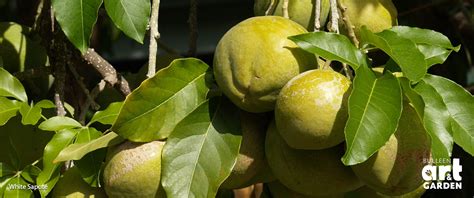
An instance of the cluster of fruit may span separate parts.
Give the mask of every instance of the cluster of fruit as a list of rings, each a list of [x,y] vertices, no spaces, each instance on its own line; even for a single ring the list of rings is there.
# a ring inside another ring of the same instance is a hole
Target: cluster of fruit
[[[220,187],[224,189],[236,189],[259,183],[266,183],[274,197],[342,197],[347,196],[366,197],[403,196],[416,197],[423,193],[421,171],[424,165],[422,159],[430,158],[430,142],[418,117],[408,102],[405,103],[397,131],[381,149],[365,162],[351,167],[345,166],[340,159],[344,153],[344,129],[348,116],[348,98],[351,88],[351,81],[343,75],[324,65],[325,61],[297,47],[288,37],[312,31],[314,22],[314,0],[290,0],[288,7],[289,19],[282,17],[282,0],[256,0],[254,8],[256,15],[275,15],[253,17],[241,22],[228,31],[220,41],[215,52],[213,71],[216,82],[226,97],[242,110],[241,115],[242,142],[238,158],[231,174]],[[133,143],[129,142],[110,148],[103,174],[105,190],[110,197],[165,197],[163,189],[160,184],[161,154],[164,143],[160,140],[147,143]],[[358,36],[359,28],[364,25],[374,32],[378,32],[396,25],[396,10],[391,0],[339,0],[341,4],[347,8],[346,13],[354,27],[355,36]],[[329,14],[329,0],[321,0],[320,24],[325,24]],[[343,34],[348,29],[341,25]]]

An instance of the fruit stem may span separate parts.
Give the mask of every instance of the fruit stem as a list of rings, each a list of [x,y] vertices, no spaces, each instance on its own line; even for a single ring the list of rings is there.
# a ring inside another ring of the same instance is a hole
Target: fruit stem
[[[269,5],[266,11],[265,12],[265,16],[271,15],[270,14],[270,12],[272,12],[275,2],[275,0],[271,0]]]
[[[342,18],[343,21],[347,29],[349,37],[350,37],[354,45],[358,48],[359,48],[359,42],[355,34],[354,28],[355,28],[352,24],[348,16],[347,15],[347,7],[343,5],[342,4],[340,0],[338,0],[338,6],[341,12]]]
[[[314,24],[314,32],[318,32],[319,31],[321,26],[320,21],[321,4],[321,0],[315,0],[315,4],[314,8],[315,13]]]
[[[283,3],[282,7],[283,11],[283,17],[285,18],[289,18],[288,8],[288,4],[289,0],[284,0]]]
[[[332,61],[331,60],[327,60],[326,59],[325,64],[322,64],[324,65],[320,68],[323,70],[331,70],[331,69],[330,65]]]
[[[160,0],[153,0],[152,3],[152,11],[150,19],[150,35],[149,56],[149,61],[147,77],[149,78],[155,75],[156,69],[156,63],[157,45],[157,41],[160,37],[160,33],[158,31],[158,20],[159,10]]]
[[[330,6],[331,14],[330,16],[331,20],[329,24],[328,25],[328,30],[332,32],[339,33],[339,29],[338,25],[339,15],[337,7],[337,0],[330,0]]]

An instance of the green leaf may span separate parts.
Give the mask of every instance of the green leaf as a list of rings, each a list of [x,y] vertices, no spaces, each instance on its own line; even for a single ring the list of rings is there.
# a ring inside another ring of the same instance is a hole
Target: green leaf
[[[24,71],[26,70],[45,65],[47,60],[46,50],[44,48],[40,43],[33,39],[30,39],[29,35],[32,30],[28,27],[24,26],[11,22],[0,22],[0,55],[3,61],[2,66],[11,73]]]
[[[209,89],[206,85],[206,77],[209,71],[208,65],[197,59],[189,58],[187,59],[178,59],[172,62],[169,67],[161,70],[153,77],[146,80],[127,97],[117,119],[113,125],[112,130],[121,136],[135,142],[146,142],[166,138],[180,121],[205,101]]]
[[[27,100],[27,96],[24,88],[20,81],[4,69],[0,67],[0,96],[13,97],[21,101],[26,102]]]
[[[348,38],[342,35],[333,33],[325,32],[313,32],[289,37],[289,39],[296,43],[299,47],[307,51],[318,55],[322,57],[327,60],[335,60],[350,65],[354,70],[358,69],[360,65],[367,65],[365,55],[358,49],[354,46]]]
[[[398,34],[398,36],[408,39],[416,43],[417,44],[423,44],[432,46],[436,46],[457,51],[460,49],[460,46],[454,47],[449,39],[449,38],[438,32],[431,30],[427,29],[423,29],[415,27],[401,26],[395,26],[390,29],[390,30]]]
[[[127,36],[135,40],[140,43],[143,43],[144,37],[148,23],[150,15],[151,6],[149,0],[137,0],[133,1],[123,0],[104,0],[105,8],[109,16],[118,28],[124,32]]]
[[[94,187],[99,187],[99,175],[102,164],[101,162],[104,161],[106,153],[104,149],[102,149],[97,151],[89,153],[79,160],[75,161],[75,164],[78,168],[81,175],[84,180],[90,185]],[[87,143],[98,138],[102,136],[102,133],[94,128],[87,128],[85,127],[79,130],[75,143]]]
[[[422,52],[425,57],[425,58],[427,65],[428,68],[432,66],[437,64],[441,64],[445,62],[449,55],[451,54],[452,50],[447,50],[441,47],[435,46],[426,45],[422,44],[418,44],[417,46],[420,51],[421,52]]]
[[[5,189],[3,197],[14,198],[26,198],[30,197],[32,198],[34,194],[33,193],[29,188],[28,190],[28,183],[21,178],[20,176],[17,176],[13,178],[6,184],[6,189]]]
[[[70,160],[78,160],[85,156],[87,154],[91,152],[99,149],[104,148],[118,144],[124,141],[124,139],[119,136],[115,133],[113,131],[102,136],[87,143],[78,143],[72,144],[67,147],[61,151],[54,161],[55,162],[60,162]]]
[[[377,78],[372,71],[368,67],[362,66],[356,72],[356,76],[354,80],[352,92],[349,98],[349,117],[345,127],[346,145],[346,152],[342,158],[342,162],[346,165],[354,165],[363,162],[375,153],[378,149],[384,145],[389,138],[396,130],[398,125],[398,121],[401,115],[402,107],[402,97],[400,84],[397,79],[390,72],[386,72],[382,77]]]
[[[88,126],[90,126],[92,123],[97,122],[107,125],[110,125],[114,123],[116,119],[123,104],[123,102],[114,102],[116,103],[111,103],[105,110],[101,111],[97,111],[93,116],[91,120],[87,125]]]
[[[70,144],[71,144],[76,136],[77,132],[73,130],[69,129],[66,129],[59,131],[55,134],[47,145],[44,149],[43,160],[42,158],[43,164],[43,170],[39,175],[37,179],[37,184],[41,185],[46,183],[53,177],[55,172],[59,170],[61,163],[54,163],[53,160],[57,157],[61,150],[62,150]]]
[[[82,126],[80,123],[73,119],[69,117],[60,116],[56,116],[51,118],[41,123],[38,127],[39,129],[47,131],[59,131],[63,129],[68,129],[82,127]]]
[[[22,170],[21,175],[25,181],[29,182],[30,183],[35,183],[37,177],[41,171],[41,169],[36,166],[32,165],[28,165]]]
[[[438,94],[436,90],[428,84],[422,80],[416,86],[414,90],[417,93],[422,97],[425,104],[424,111],[424,115],[422,118],[424,126],[428,133],[431,138],[432,148],[432,154],[434,159],[448,159],[450,158],[453,146],[453,138],[451,132],[450,116],[447,108],[443,101],[442,97]]]
[[[423,121],[425,104],[422,97],[412,89],[409,79],[408,79],[405,77],[400,77],[398,78],[403,91],[404,95],[412,105],[417,113],[421,121],[422,119]]]
[[[405,76],[412,81],[418,82],[427,72],[427,64],[424,58],[424,56],[417,47],[415,43],[408,39],[404,38],[400,36],[396,33],[389,30],[386,30],[379,33],[373,33],[364,26],[361,29],[361,37],[362,43],[367,43],[375,46],[383,51],[393,59],[401,69]]]
[[[38,122],[41,117],[41,108],[33,106],[28,105],[28,103],[21,103],[20,109],[19,111],[22,116],[22,121],[21,121],[23,125],[34,125]]]
[[[7,164],[2,162],[0,162],[0,178],[4,177],[5,176],[12,175],[16,173],[16,171]]]
[[[215,197],[218,189],[222,182],[229,176],[238,155],[241,140],[239,114],[239,110],[228,101],[221,98],[213,98],[208,102],[204,103],[182,121],[178,125],[168,139],[163,151],[162,178],[162,184],[169,198],[180,197]]]
[[[4,197],[3,195],[6,189],[7,185],[10,180],[14,178],[15,177],[0,177],[0,197]]]
[[[4,97],[0,97],[0,126],[2,126],[6,124],[10,119],[16,115],[21,103],[15,100],[10,100]]]
[[[39,184],[37,183],[39,186],[40,187],[39,190],[41,197],[44,198],[52,191],[54,186],[55,186],[59,179],[61,175],[60,174],[60,169],[56,169],[56,171],[54,171],[51,178],[47,183],[43,184]]]
[[[94,24],[96,23],[98,15],[98,11],[102,3],[102,0],[66,0],[68,1],[60,0],[52,0],[52,6],[54,10],[55,17],[62,29],[65,34],[74,46],[79,49],[82,53],[86,52],[89,46],[89,40],[91,36]]]
[[[449,115],[449,119],[453,137],[455,142],[467,152],[474,156],[474,97],[461,86],[450,80],[439,76],[427,75],[415,88],[415,90],[426,89],[430,88],[429,97],[436,97],[435,92],[439,97],[435,98],[436,101],[430,101],[434,108],[443,108],[439,103],[444,104],[446,108],[444,112],[437,112]],[[444,136],[439,135],[441,139],[450,137],[444,132]],[[446,120],[432,120],[438,124]],[[439,111],[443,109],[435,109]],[[442,127],[446,127],[447,123]],[[424,102],[428,105],[427,101]],[[422,86],[419,89],[418,86]],[[443,142],[449,140],[443,140]]]

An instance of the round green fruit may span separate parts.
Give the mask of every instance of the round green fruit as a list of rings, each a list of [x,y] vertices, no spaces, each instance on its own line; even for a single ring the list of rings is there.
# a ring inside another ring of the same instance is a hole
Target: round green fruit
[[[430,140],[426,133],[421,121],[413,107],[405,102],[397,131],[390,138],[386,144],[376,153],[366,161],[352,167],[357,176],[370,187],[378,192],[388,195],[400,195],[408,193],[418,188],[424,181],[421,176],[422,170],[431,155],[430,150]]]
[[[161,170],[161,157],[162,149],[165,143],[160,141],[155,141],[147,143],[142,143],[124,142],[108,151],[106,165],[104,169],[104,187],[106,192],[109,197],[164,197],[162,193],[164,192],[160,184]]]
[[[333,194],[342,194],[356,189],[362,186],[361,182],[357,178],[349,167],[344,166],[340,160],[344,153],[344,149],[342,144],[338,146],[322,150],[302,150],[294,149],[287,145],[280,135],[276,128],[274,123],[271,124],[267,132],[265,146],[265,150],[269,165],[273,173],[278,180],[287,187],[292,190],[305,195],[316,196],[329,196]]]
[[[83,180],[77,167],[73,167],[65,172],[61,177],[58,182],[55,186],[52,193],[52,197],[76,198],[103,198],[107,197],[103,190],[100,188],[96,188],[92,187]]]
[[[225,180],[221,187],[227,189],[233,189],[242,188],[252,184],[249,182],[256,176],[259,171],[261,171],[265,164],[265,153],[264,149],[266,128],[268,123],[266,115],[249,113],[242,110],[240,114],[242,134],[242,141],[238,157],[230,176]]]
[[[315,56],[300,49],[287,37],[308,32],[298,24],[288,19],[276,16],[263,16],[250,18],[241,22],[229,30],[222,38],[219,42],[215,52],[214,61],[214,75],[217,83],[225,95],[231,99],[231,101],[239,107],[249,112],[257,113],[270,111],[274,109],[276,99],[281,88],[292,78],[302,72],[317,66],[317,62]]]
[[[360,35],[360,28],[365,25],[367,28],[373,32],[380,32],[386,29],[388,29],[397,24],[397,12],[396,8],[391,0],[340,0],[342,5],[347,8],[346,12],[351,23],[354,27],[355,34],[358,36]]]
[[[288,14],[290,19],[298,23],[304,27],[309,31],[314,31],[315,7],[315,0],[290,0],[288,3]],[[256,16],[263,16],[269,7],[272,0],[255,0],[254,7],[254,12]],[[330,12],[329,0],[321,0],[320,23],[322,28],[327,21],[329,10]],[[274,0],[274,5],[270,10],[269,15],[283,16],[283,11],[282,7],[283,3],[283,0]]]
[[[285,141],[292,147],[298,149],[323,149],[335,146],[344,141],[344,127],[348,117],[347,106],[347,99],[351,82],[344,76],[332,70],[317,69],[305,72],[297,76],[288,82],[281,91],[277,100],[275,110],[275,119],[278,130]]]

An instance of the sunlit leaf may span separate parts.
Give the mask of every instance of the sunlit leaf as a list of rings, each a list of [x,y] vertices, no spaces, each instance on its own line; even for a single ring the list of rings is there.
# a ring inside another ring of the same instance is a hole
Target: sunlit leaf
[[[26,102],[27,100],[27,96],[24,88],[20,81],[4,69],[0,67],[0,96],[13,97],[21,101]]]
[[[3,197],[14,198],[29,198],[29,197],[33,198],[34,196],[33,191],[29,189],[28,188],[28,183],[25,181],[20,176],[16,176],[10,180],[6,185],[6,188],[4,192]]]
[[[144,38],[150,15],[151,5],[149,0],[137,0],[133,1],[123,0],[104,0],[105,8],[109,16],[118,28],[124,32],[127,36],[135,40],[140,43],[143,43]]]
[[[72,144],[67,147],[61,151],[54,161],[55,162],[60,162],[70,160],[78,160],[85,156],[87,154],[94,151],[99,149],[104,148],[118,144],[124,141],[125,140],[116,134],[116,133],[111,132],[102,136],[87,143],[78,143]]]
[[[15,100],[10,100],[4,97],[0,97],[0,126],[2,126],[6,124],[10,119],[16,115],[18,110],[19,110],[20,106],[21,103]]]
[[[82,126],[80,123],[73,119],[69,117],[61,116],[56,116],[51,118],[41,123],[38,127],[39,129],[47,131],[58,131],[64,129],[77,128]]]
[[[114,102],[116,103],[111,103],[105,110],[101,111],[97,111],[94,115],[91,120],[87,125],[89,126],[91,124],[95,122],[98,122],[106,125],[110,125],[114,123],[116,119],[123,104],[123,102]]]
[[[90,185],[94,187],[99,187],[99,175],[102,164],[101,162],[104,161],[106,153],[104,149],[89,153],[79,160],[75,161],[75,164],[84,180]],[[94,128],[89,128],[83,127],[85,128],[80,129],[76,138],[75,144],[79,144],[84,143],[88,143],[102,136],[102,133]]]

